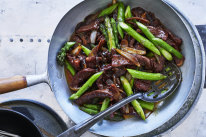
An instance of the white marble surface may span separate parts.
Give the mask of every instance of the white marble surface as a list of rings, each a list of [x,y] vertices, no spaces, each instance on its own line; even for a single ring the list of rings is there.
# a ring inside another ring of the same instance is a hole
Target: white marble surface
[[[47,41],[51,36],[55,28],[59,21],[65,13],[75,5],[83,0],[14,0],[0,0],[0,70],[0,77],[6,77],[15,75],[19,74],[23,75],[34,74],[39,74],[45,71],[46,67],[47,56],[47,52],[49,45]],[[184,122],[171,132],[164,134],[163,137],[206,137],[206,129],[205,131],[206,123],[206,104],[205,100],[206,96],[206,88],[202,94],[199,101],[194,109],[188,118]],[[0,96],[0,102],[12,99],[33,99],[39,101],[48,105],[51,107],[66,121],[69,126],[71,123],[67,116],[64,113],[56,101],[54,96],[49,87],[45,84],[40,84],[35,86],[20,90],[13,93],[5,94]],[[191,19],[194,24],[206,24],[206,0],[169,0],[173,3]],[[85,137],[96,137],[90,133],[87,133],[82,136]],[[32,38],[35,42],[28,42]],[[23,37],[23,42],[18,41]],[[12,37],[13,42],[9,42]],[[38,39],[41,39],[41,42],[38,42]]]

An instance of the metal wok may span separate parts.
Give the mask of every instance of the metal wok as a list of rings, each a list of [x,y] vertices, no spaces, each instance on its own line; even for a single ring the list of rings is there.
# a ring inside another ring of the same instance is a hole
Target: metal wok
[[[184,64],[181,68],[183,80],[178,90],[174,94],[164,101],[157,116],[153,114],[145,121],[138,120],[134,118],[125,120],[120,122],[103,121],[101,124],[97,124],[92,127],[90,131],[97,134],[107,136],[152,136],[161,134],[166,131],[171,130],[181,122],[189,114],[199,98],[203,87],[205,72],[205,56],[203,46],[196,29],[174,6],[164,1],[158,0],[141,0],[135,1],[127,0],[129,1],[122,1],[133,8],[139,6],[154,13],[162,22],[170,30],[183,39],[182,51],[186,59]],[[88,15],[97,11],[105,7],[112,0],[85,0],[69,11],[62,19],[58,25],[53,35],[50,46],[48,56],[48,68],[47,72],[41,75],[29,76],[19,76],[0,80],[0,93],[3,93],[27,87],[43,82],[48,83],[55,95],[57,100],[64,111],[75,123],[78,123],[90,117],[91,116],[79,110],[77,106],[71,102],[68,98],[70,94],[64,74],[64,68],[57,65],[56,58],[57,53],[61,47],[69,38],[74,30],[74,27]]]

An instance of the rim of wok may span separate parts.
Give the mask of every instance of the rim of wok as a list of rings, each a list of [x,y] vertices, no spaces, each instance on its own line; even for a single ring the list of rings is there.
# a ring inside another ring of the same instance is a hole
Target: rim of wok
[[[167,131],[171,131],[183,122],[189,115],[193,109],[197,102],[201,94],[204,85],[205,75],[205,55],[203,45],[200,37],[195,27],[174,5],[164,0],[163,1],[168,7],[169,8],[173,9],[176,13],[181,19],[185,25],[189,33],[192,40],[194,46],[195,56],[195,71],[193,83],[187,98],[182,106],[179,110],[173,117],[163,124],[157,128],[149,132],[139,135],[137,136],[152,136],[159,135]],[[64,108],[61,104],[57,93],[59,87],[56,86],[58,82],[54,81],[55,80],[51,78],[52,74],[52,69],[56,69],[54,66],[54,62],[50,61],[51,51],[50,53],[51,48],[49,48],[48,63],[48,76],[50,85],[52,90],[55,94],[57,100],[61,107]],[[58,29],[60,22],[62,22],[66,15],[77,6],[82,5],[80,4],[84,3],[88,1],[82,1],[67,12],[61,20],[55,30],[52,37],[51,42],[54,41],[55,37],[55,33]],[[56,67],[63,73],[57,74],[56,74],[59,79],[62,79],[64,76],[64,68],[59,66]],[[90,130],[90,132],[94,133],[100,135],[94,131]],[[55,56],[56,58],[56,53]],[[74,122],[72,119],[71,120]]]

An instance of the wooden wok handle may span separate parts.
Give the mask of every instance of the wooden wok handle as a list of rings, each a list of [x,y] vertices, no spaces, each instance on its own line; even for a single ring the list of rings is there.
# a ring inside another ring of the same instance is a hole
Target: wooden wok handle
[[[0,78],[0,94],[6,93],[17,90],[25,88],[33,85],[38,84],[43,82],[48,83],[48,79],[47,72],[44,73],[39,75],[34,75],[20,76],[16,76],[8,78]]]
[[[25,88],[27,87],[27,83],[26,78],[25,76],[13,76],[15,77],[5,78],[1,78],[0,81],[0,94],[6,93],[9,92],[20,89]]]

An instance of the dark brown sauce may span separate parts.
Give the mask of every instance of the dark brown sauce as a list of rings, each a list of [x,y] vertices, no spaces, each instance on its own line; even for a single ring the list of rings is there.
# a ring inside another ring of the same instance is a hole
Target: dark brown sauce
[[[68,86],[69,86],[73,78],[73,76],[72,75],[66,67],[64,67],[64,70],[66,79]]]

